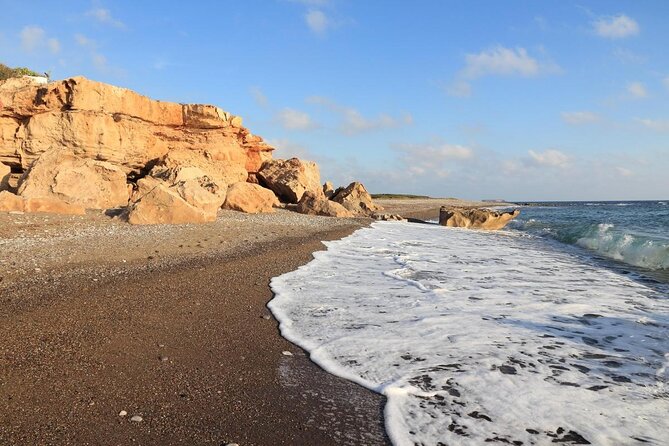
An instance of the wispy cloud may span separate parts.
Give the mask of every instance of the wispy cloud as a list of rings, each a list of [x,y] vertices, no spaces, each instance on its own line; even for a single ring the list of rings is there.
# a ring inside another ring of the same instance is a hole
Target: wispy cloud
[[[529,78],[545,74],[557,74],[563,70],[552,61],[540,60],[530,55],[526,49],[521,47],[509,48],[499,45],[477,53],[470,53],[465,56],[465,67],[459,72],[455,81],[445,89],[448,94],[454,96],[469,96],[472,90],[471,81],[488,76],[512,76]]]
[[[562,112],[561,115],[563,121],[568,124],[573,125],[578,125],[589,124],[594,123],[600,121],[601,117],[596,113],[588,111],[575,111],[573,112]]]
[[[256,104],[263,108],[268,106],[269,102],[267,97],[264,93],[260,87],[255,86],[250,88],[250,92]]]
[[[528,151],[529,158],[526,159],[526,164],[532,165],[562,168],[566,168],[569,164],[570,159],[569,156],[558,150],[552,149],[548,149],[542,152],[537,152],[533,150]]]
[[[327,31],[332,25],[330,18],[321,10],[309,10],[304,17],[306,23],[310,30],[316,34],[320,35],[324,35]]]
[[[275,117],[276,121],[285,129],[290,130],[308,130],[316,127],[315,123],[307,113],[291,108],[284,108],[277,113]]]
[[[82,34],[75,34],[74,37],[76,44],[87,51],[92,65],[99,71],[105,73],[109,73],[117,76],[121,76],[125,75],[125,71],[119,68],[114,67],[109,64],[106,56],[99,51],[97,42]]]
[[[647,128],[655,131],[662,132],[669,132],[669,119],[646,119],[636,118],[635,121]]]
[[[125,24],[121,21],[114,18],[109,10],[104,8],[95,8],[86,12],[86,16],[91,18],[102,24],[109,25],[121,29],[125,28]]]
[[[308,103],[322,106],[339,115],[341,119],[339,129],[342,134],[350,136],[365,132],[391,128],[396,128],[413,124],[413,119],[412,115],[408,113],[398,117],[383,113],[375,117],[366,117],[359,111],[353,107],[343,106],[327,98],[319,96],[313,96],[306,99]]]
[[[391,147],[399,154],[399,164],[403,166],[407,173],[411,175],[421,175],[428,174],[440,177],[448,177],[455,163],[474,158],[474,151],[469,147],[437,141],[432,142],[417,144],[397,144]]]
[[[25,52],[33,52],[45,49],[45,48],[52,54],[58,54],[61,50],[61,45],[59,40],[55,38],[47,38],[47,35],[44,29],[35,25],[30,25],[22,28],[19,34],[21,47]]]
[[[640,82],[630,82],[626,88],[627,92],[632,98],[637,99],[642,99],[648,97],[648,92],[644,84]]]
[[[593,22],[593,27],[596,34],[602,37],[612,39],[621,39],[639,34],[640,28],[637,22],[630,17],[620,13],[619,15],[600,18]]]
[[[629,177],[634,175],[634,172],[631,170],[627,168],[619,166],[616,166],[615,169],[617,173],[621,176],[625,177]]]
[[[669,90],[669,76],[666,76],[663,80],[662,78],[662,83],[667,90],[668,92]]]

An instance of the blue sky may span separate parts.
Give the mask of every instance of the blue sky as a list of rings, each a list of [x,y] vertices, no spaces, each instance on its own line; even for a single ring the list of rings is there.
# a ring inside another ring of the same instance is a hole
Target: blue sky
[[[277,147],[276,157],[297,156],[319,162],[323,179],[340,185],[359,178],[374,192],[414,193],[465,198],[504,198],[512,200],[607,199],[669,199],[669,17],[669,1],[523,1],[267,0],[179,2],[73,1],[0,1],[0,60],[11,66],[28,66],[60,78],[79,75],[129,88],[156,99],[215,104],[244,118],[245,125]]]

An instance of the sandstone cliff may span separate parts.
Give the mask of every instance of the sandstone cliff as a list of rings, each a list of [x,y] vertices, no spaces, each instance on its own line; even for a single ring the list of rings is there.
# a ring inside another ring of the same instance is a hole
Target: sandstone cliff
[[[264,161],[271,159],[272,148],[242,126],[242,119],[211,105],[181,104],[153,100],[130,90],[77,77],[42,85],[36,83],[29,78],[14,78],[0,83],[0,162],[10,166],[15,173],[23,173],[44,152],[55,149],[64,150],[73,155],[111,163],[123,169],[126,174],[139,174],[152,162],[175,150],[183,150],[216,161],[219,165],[252,173],[258,171]]]

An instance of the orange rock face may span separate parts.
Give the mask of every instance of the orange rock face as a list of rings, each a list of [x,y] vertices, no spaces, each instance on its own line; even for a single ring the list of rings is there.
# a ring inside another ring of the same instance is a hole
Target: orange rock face
[[[273,148],[241,126],[241,119],[216,107],[207,105],[187,105],[153,100],[132,91],[80,77],[76,77],[43,85],[34,83],[28,79],[12,79],[0,82],[0,163],[27,169],[44,151],[55,148],[65,148],[76,156],[110,162],[121,167],[126,173],[142,171],[147,163],[164,156],[173,150],[187,150],[215,160],[224,160],[250,172],[256,172],[264,160],[270,159]]]
[[[354,182],[345,188],[336,190],[331,199],[340,204],[355,215],[366,216],[372,216],[376,213],[383,210],[381,206],[374,204],[371,196],[367,191],[363,184],[358,182]]]
[[[310,191],[317,194],[322,192],[319,169],[316,163],[292,158],[287,160],[274,160],[264,163],[257,175],[260,183],[273,190],[282,202],[289,203],[298,203],[305,192]]]
[[[240,211],[247,213],[265,213],[274,212],[274,207],[279,205],[279,201],[274,193],[270,190],[256,184],[245,182],[240,182],[231,185],[228,189],[226,199],[223,208]]]

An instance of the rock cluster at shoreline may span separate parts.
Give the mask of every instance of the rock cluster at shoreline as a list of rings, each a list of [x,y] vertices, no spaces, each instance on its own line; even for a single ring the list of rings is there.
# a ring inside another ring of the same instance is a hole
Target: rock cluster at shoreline
[[[362,184],[355,183],[335,191],[330,183],[321,186],[319,169],[315,163],[294,158],[287,160],[272,159],[273,148],[242,125],[242,119],[212,105],[184,104],[156,101],[129,90],[77,77],[45,84],[26,77],[0,81],[0,211],[82,214],[87,209],[122,209],[121,215],[132,224],[179,223],[201,223],[215,220],[220,207],[249,213],[268,212],[281,205],[297,205],[295,210],[306,214],[342,217],[364,216],[371,217],[379,210]]]
[[[519,210],[504,212],[499,212],[487,209],[467,209],[447,207],[441,207],[439,217],[439,224],[443,226],[490,230],[496,230],[501,229],[506,226],[509,222],[520,214]]]

